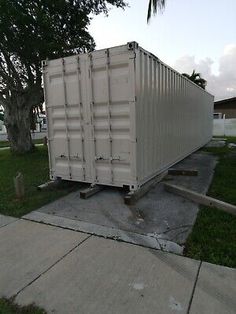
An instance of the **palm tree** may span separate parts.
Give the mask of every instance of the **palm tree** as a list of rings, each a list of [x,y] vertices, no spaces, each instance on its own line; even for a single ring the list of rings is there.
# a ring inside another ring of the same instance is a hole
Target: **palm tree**
[[[148,23],[153,13],[154,16],[157,12],[158,9],[161,13],[162,12],[165,6],[165,2],[167,1],[163,0],[149,0],[148,10],[147,17],[147,21]]]
[[[186,73],[181,74],[186,77],[193,82],[202,88],[205,89],[206,85],[207,85],[207,81],[206,80],[202,78],[200,73],[195,72],[195,71],[194,69],[191,75],[190,75]]]

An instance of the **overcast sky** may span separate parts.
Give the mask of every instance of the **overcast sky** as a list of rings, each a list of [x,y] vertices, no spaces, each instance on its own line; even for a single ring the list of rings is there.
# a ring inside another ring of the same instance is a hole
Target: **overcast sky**
[[[97,44],[97,49],[123,44],[129,41],[137,41],[139,45],[153,53],[166,63],[170,65],[182,73],[183,72],[191,73],[193,69],[201,73],[204,78],[208,81],[207,89],[218,99],[226,98],[236,96],[236,0],[166,0],[167,5],[163,14],[159,14],[152,18],[149,24],[146,23],[146,19],[148,0],[127,0],[129,7],[124,10],[112,8],[107,18],[101,15],[95,17],[92,21],[89,29]]]

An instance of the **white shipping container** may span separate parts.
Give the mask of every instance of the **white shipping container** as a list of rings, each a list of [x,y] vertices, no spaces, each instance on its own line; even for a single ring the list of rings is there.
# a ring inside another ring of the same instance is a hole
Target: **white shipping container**
[[[48,128],[50,174],[51,180],[59,177],[63,179],[98,184],[122,187],[129,186],[130,190],[136,190],[146,182],[207,143],[212,138],[213,104],[213,96],[162,62],[156,57],[143,49],[134,41],[125,45],[72,56],[60,59],[43,61],[43,74]]]

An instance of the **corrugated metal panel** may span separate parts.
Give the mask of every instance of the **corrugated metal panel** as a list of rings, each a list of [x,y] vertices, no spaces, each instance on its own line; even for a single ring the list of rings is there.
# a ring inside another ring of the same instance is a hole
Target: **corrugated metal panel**
[[[212,135],[212,124],[213,96],[208,93],[163,63],[155,57],[141,48],[136,51],[136,67],[137,71],[136,80],[137,104],[136,110],[137,114],[136,119],[137,127],[137,158],[138,180],[140,185],[186,156],[209,141]]]
[[[85,162],[90,156],[88,148],[86,150],[85,140],[88,141],[89,129],[85,126],[88,119],[88,114],[83,105],[86,101],[86,88],[87,84],[85,75],[86,71],[86,61],[85,56],[75,56],[68,58],[49,61],[44,67],[44,79],[45,97],[48,121],[49,155],[51,174],[51,178],[59,177],[79,181],[84,181],[84,177],[91,178],[91,167]]]
[[[136,136],[135,131],[135,89],[134,66],[134,52],[127,50],[127,46],[122,46],[86,54],[49,61],[44,66],[44,75],[45,95],[48,119],[48,128],[51,178],[62,177],[63,179],[120,186],[133,184],[136,177],[135,162],[131,162],[135,157]]]
[[[69,180],[118,186],[128,185],[132,189],[136,189],[142,184],[172,164],[181,159],[207,142],[211,137],[212,123],[213,97],[147,52],[134,43],[126,45],[97,51],[87,54],[83,54],[44,62],[43,67],[45,97],[48,120],[49,155],[51,178],[60,177]]]

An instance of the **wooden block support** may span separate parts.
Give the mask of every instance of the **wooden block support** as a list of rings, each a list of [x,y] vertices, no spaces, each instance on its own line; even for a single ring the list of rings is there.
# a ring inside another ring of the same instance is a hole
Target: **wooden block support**
[[[167,172],[164,172],[159,175],[158,175],[146,183],[142,186],[136,191],[131,191],[124,197],[124,201],[126,205],[133,205],[136,201],[142,197],[147,193],[159,182],[167,175]]]
[[[61,183],[61,179],[57,179],[55,180],[49,181],[45,183],[38,186],[37,185],[37,189],[41,191],[42,190],[53,188],[54,188],[60,184]]]
[[[214,207],[223,210],[228,213],[235,215],[236,215],[236,206],[219,200],[213,198],[196,192],[185,188],[183,187],[167,183],[164,184],[166,191],[167,191],[181,196],[196,203],[204,205],[211,207]]]
[[[171,175],[176,175],[191,176],[197,176],[198,174],[198,170],[188,169],[178,169],[172,168],[168,170],[168,174]]]
[[[80,191],[80,198],[85,199],[86,199],[102,190],[103,188],[104,190],[104,186],[99,185],[96,185],[92,186],[84,190]]]

